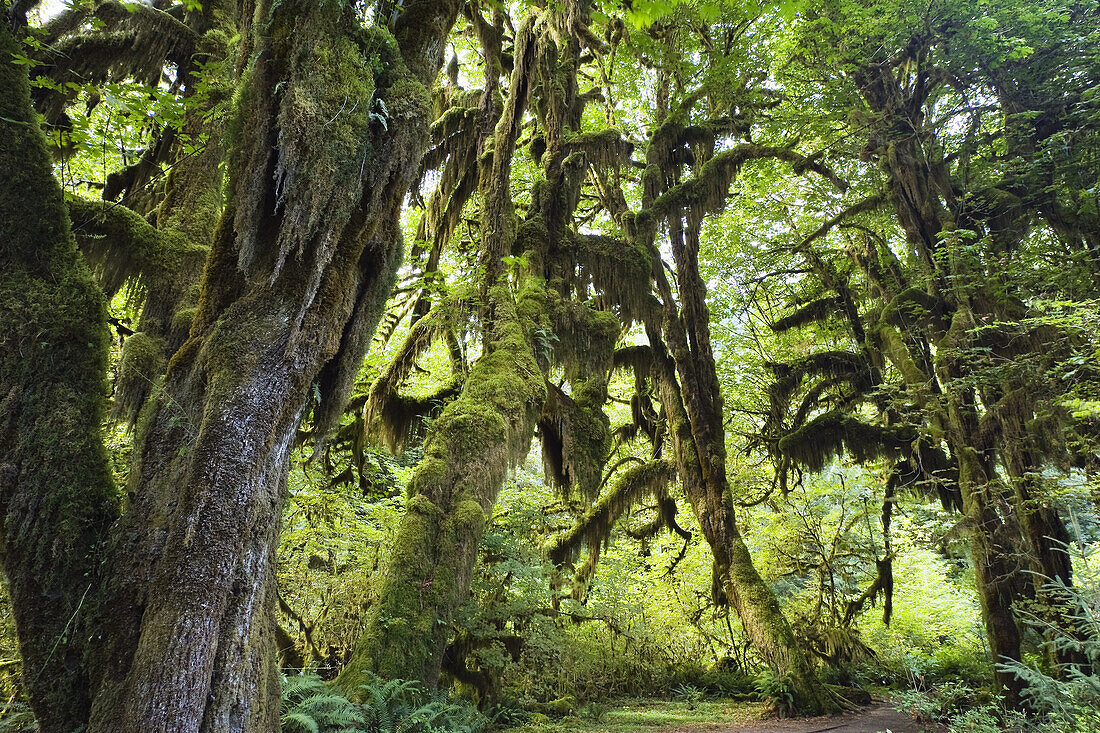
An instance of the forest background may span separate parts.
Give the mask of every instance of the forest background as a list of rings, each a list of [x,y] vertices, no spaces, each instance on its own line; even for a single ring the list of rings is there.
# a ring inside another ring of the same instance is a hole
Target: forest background
[[[369,6],[343,0],[82,1],[55,8],[20,0],[0,4],[0,166],[0,496],[6,588],[2,656],[4,726],[52,731],[457,729],[603,715],[609,696],[760,698],[779,713],[815,714],[848,708],[873,687],[911,688],[906,705],[964,730],[1039,727],[1088,730],[1097,723],[1096,475],[1100,421],[1100,98],[1100,26],[1096,4],[1051,0],[531,3],[418,0]]]

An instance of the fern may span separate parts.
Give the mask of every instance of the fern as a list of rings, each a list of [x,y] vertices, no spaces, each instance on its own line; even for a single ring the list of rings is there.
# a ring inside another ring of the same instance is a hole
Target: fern
[[[285,713],[281,716],[281,730],[285,733],[320,733],[320,727],[318,722],[308,714],[303,712],[294,711]]]
[[[284,677],[282,681],[282,710],[281,721],[283,733],[347,733],[364,730],[366,721],[359,706],[334,692],[315,674],[305,674],[292,677]]]
[[[356,698],[362,702],[355,702],[335,693],[315,673],[282,678],[282,697],[281,720],[283,733],[483,733],[488,729],[490,721],[468,702],[450,699],[444,693],[426,693],[416,681],[396,679],[385,680],[366,672],[367,682],[360,686]]]
[[[1024,691],[1033,710],[1046,715],[1048,725],[1061,733],[1095,731],[1100,723],[1100,585],[1095,577],[1086,577],[1080,586],[1070,586],[1060,579],[1049,580],[1043,587],[1051,598],[1061,599],[1067,623],[1063,626],[1052,624],[1036,615],[1024,615],[1025,621],[1047,636],[1046,645],[1060,651],[1072,650],[1084,654],[1084,665],[1068,665],[1062,679],[1056,679],[1037,667],[1014,661],[999,663],[998,668],[1013,673],[1027,684]],[[1066,546],[1077,568],[1089,570],[1091,557],[1082,544],[1073,543]]]

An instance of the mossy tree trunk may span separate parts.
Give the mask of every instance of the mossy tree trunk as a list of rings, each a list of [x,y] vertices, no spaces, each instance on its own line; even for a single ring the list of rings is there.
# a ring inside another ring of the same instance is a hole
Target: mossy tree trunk
[[[838,710],[838,700],[821,684],[781,610],[777,598],[756,569],[737,524],[725,466],[725,434],[715,364],[710,346],[703,286],[696,268],[693,274],[679,268],[690,265],[691,253],[683,253],[677,258],[681,297],[686,300],[681,316],[666,309],[665,330],[668,352],[659,332],[650,333],[660,397],[668,416],[668,428],[683,487],[714,557],[715,573],[754,648],[774,671],[788,677],[795,697],[794,708],[800,715],[814,715]],[[686,324],[691,324],[695,332],[691,347]],[[667,284],[662,289],[665,298],[672,298]],[[702,321],[695,321],[692,313],[705,316]]]
[[[190,337],[176,353],[139,419],[125,512],[107,538],[102,530],[118,515],[98,433],[104,399],[105,335],[103,299],[73,246],[59,189],[29,104],[25,71],[7,62],[0,66],[4,109],[0,154],[19,175],[5,179],[16,188],[4,194],[4,303],[23,303],[2,333],[15,335],[0,372],[5,393],[2,466],[6,569],[12,577],[33,702],[47,731],[270,731],[278,728],[279,698],[276,650],[274,564],[290,451],[300,419],[318,390],[317,421],[338,414],[393,281],[400,255],[399,212],[426,145],[431,109],[429,94],[459,3],[446,0],[407,2],[393,32],[368,28],[343,3],[259,2],[245,43],[257,53],[242,78],[229,149],[230,193],[207,264]],[[165,216],[207,203],[183,196]],[[3,31],[4,56],[16,48],[9,32]],[[90,639],[87,650],[72,639]]]
[[[432,424],[425,439],[424,455],[409,485],[409,496],[376,604],[371,608],[365,630],[339,680],[344,688],[352,690],[366,669],[386,677],[418,679],[433,687],[437,684],[454,612],[468,594],[481,537],[508,470],[527,455],[536,421],[546,398],[546,386],[528,336],[546,306],[540,282],[530,279],[515,298],[502,275],[501,257],[511,252],[516,238],[515,213],[510,190],[511,165],[520,123],[528,102],[532,19],[529,15],[516,33],[516,56],[509,93],[501,105],[495,105],[496,129],[489,141],[492,147],[491,165],[481,172],[483,202],[481,238],[485,276],[482,310],[488,322],[483,338],[483,353],[470,370],[459,395]]]
[[[713,554],[716,573],[749,638],[769,667],[788,678],[794,693],[794,706],[799,714],[812,715],[839,710],[839,700],[821,684],[781,610],[777,598],[756,569],[737,525],[726,469],[726,441],[722,394],[711,341],[705,284],[699,270],[700,233],[705,212],[721,209],[728,195],[729,184],[742,162],[755,157],[791,156],[791,152],[746,145],[723,153],[727,159],[714,159],[717,135],[710,136],[709,145],[696,146],[696,178],[681,183],[677,165],[670,165],[682,126],[672,119],[655,132],[649,144],[643,194],[643,210],[636,218],[636,238],[645,246],[653,263],[652,274],[662,306],[660,327],[651,324],[646,330],[654,353],[654,369],[683,488]],[[674,293],[655,243],[658,217],[666,224],[675,267],[676,289]],[[725,160],[738,161],[727,167]]]
[[[406,514],[402,519],[377,603],[371,608],[366,630],[339,682],[352,690],[366,668],[382,675],[421,680],[433,687],[437,682],[453,614],[468,592],[479,545],[487,520],[509,467],[526,456],[545,393],[544,379],[533,356],[521,310],[541,310],[537,287],[521,295],[517,304],[506,286],[497,284],[488,293],[495,320],[486,336],[485,353],[472,368],[460,395],[434,422],[425,441],[424,455],[410,483]]]
[[[60,186],[53,176],[52,161],[31,102],[26,68],[11,63],[12,55],[22,51],[12,33],[5,3],[0,2],[0,165],[6,173],[0,180],[0,531],[2,558],[19,636],[27,694],[44,731],[72,731],[85,723],[90,703],[83,641],[90,633],[86,612],[97,597],[97,552],[108,527],[117,514],[117,499],[99,432],[105,406],[108,338],[104,297],[76,248]]]

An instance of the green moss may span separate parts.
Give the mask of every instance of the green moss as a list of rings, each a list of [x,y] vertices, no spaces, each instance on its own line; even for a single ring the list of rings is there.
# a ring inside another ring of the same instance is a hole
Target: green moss
[[[630,507],[638,503],[647,496],[658,498],[665,495],[668,485],[676,476],[676,465],[670,460],[652,460],[630,466],[619,475],[611,486],[572,528],[555,538],[547,549],[552,562],[560,564],[575,556],[582,546],[587,546],[590,552],[597,551],[600,546],[606,542],[615,523]]]
[[[90,201],[76,197],[69,197],[67,203],[81,249],[93,268],[100,283],[109,298],[126,286],[132,299],[142,310],[143,327],[147,330],[170,328],[172,313],[187,299],[192,285],[197,281],[209,252],[209,247],[195,244],[178,231],[159,231],[138,214],[123,206]]]
[[[191,325],[194,320],[197,310],[194,306],[181,308],[174,313],[172,319],[172,330],[185,333],[189,330]]]
[[[124,418],[133,424],[153,386],[164,372],[166,357],[166,345],[164,339],[144,332],[138,332],[128,337],[124,342],[117,367],[115,383],[115,397],[111,411],[115,419]]]
[[[105,374],[109,342],[104,298],[75,247],[61,190],[53,176],[52,161],[31,104],[25,66],[0,62],[0,223],[0,457],[0,517],[4,549],[2,560],[20,640],[26,690],[41,727],[50,730],[72,730],[84,725],[88,708],[88,673],[82,662],[89,633],[86,616],[73,610],[94,608],[98,594],[94,582],[101,543],[119,508],[99,430],[105,412]],[[0,27],[0,59],[22,51],[6,26]]]

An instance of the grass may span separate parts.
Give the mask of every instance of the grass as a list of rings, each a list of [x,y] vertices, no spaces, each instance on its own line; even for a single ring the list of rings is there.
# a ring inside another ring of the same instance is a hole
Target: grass
[[[673,729],[682,730],[701,730],[760,721],[767,706],[760,702],[743,702],[727,700],[703,700],[691,703],[682,700],[634,699],[611,702],[605,711],[598,715],[572,715],[554,720],[533,721],[525,725],[506,729],[504,733],[627,733]]]

